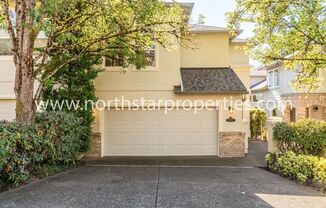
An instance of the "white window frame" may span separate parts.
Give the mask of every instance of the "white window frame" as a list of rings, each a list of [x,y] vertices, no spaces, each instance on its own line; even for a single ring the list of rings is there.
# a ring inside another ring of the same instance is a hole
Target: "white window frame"
[[[267,78],[268,84],[268,88],[279,88],[280,86],[280,70],[278,69],[274,69],[269,71],[268,72],[267,76],[268,80]],[[277,77],[276,75],[277,72]],[[276,81],[275,79],[276,77]]]
[[[132,66],[127,68],[127,69],[131,69],[132,71],[139,72],[147,71],[149,72],[154,71],[158,71],[159,69],[158,65],[159,63],[159,51],[157,46],[153,46],[149,51],[155,51],[154,58],[154,66],[146,66],[143,68],[139,70]],[[117,72],[126,71],[126,69],[121,66],[106,66],[105,63],[105,57],[103,57],[102,65],[105,70],[108,71],[112,72],[110,71]]]

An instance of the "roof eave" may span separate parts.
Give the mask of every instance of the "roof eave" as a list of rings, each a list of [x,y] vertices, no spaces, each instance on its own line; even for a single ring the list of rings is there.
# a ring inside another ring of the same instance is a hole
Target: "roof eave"
[[[175,94],[190,94],[197,95],[218,94],[247,94],[250,92],[246,91],[174,91]]]
[[[195,30],[191,31],[190,29],[189,33],[201,34],[205,34],[206,32],[206,34],[217,33],[228,33],[231,31],[229,30]]]

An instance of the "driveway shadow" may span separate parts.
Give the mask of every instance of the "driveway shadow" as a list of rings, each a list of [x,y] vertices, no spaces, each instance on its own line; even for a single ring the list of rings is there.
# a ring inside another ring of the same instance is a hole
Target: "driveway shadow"
[[[266,167],[265,155],[268,153],[268,143],[264,141],[259,140],[255,140],[249,139],[248,144],[248,153],[246,156],[247,159],[256,167]]]
[[[216,156],[164,156],[160,157],[105,157],[98,159],[91,159],[87,158],[83,160],[85,165],[97,166],[101,166],[105,165],[110,166],[145,166],[160,167],[175,166],[188,167],[186,166],[193,167],[202,167],[206,166],[211,167],[216,167],[216,166],[220,167],[225,166],[230,167],[228,166],[235,167],[253,167],[252,163],[245,158],[220,158]]]

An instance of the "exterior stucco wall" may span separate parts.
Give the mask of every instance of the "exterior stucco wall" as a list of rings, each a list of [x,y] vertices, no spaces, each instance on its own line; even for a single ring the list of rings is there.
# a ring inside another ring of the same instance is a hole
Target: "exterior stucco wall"
[[[150,91],[173,90],[173,85],[179,85],[181,80],[180,73],[180,51],[179,47],[174,50],[169,51],[165,50],[160,46],[157,51],[158,55],[158,65],[156,69],[149,70],[143,69],[144,70],[129,69],[124,73],[118,70],[113,71],[112,69],[107,68],[105,72],[100,73],[98,77],[95,81],[96,89],[99,92],[108,91]]]
[[[266,79],[266,77],[264,76],[250,76],[250,85],[253,85],[262,81]]]
[[[250,66],[248,65],[241,66],[237,65],[232,66],[231,64],[231,68],[233,68],[235,72],[240,79],[242,81],[246,88],[249,93],[250,89],[250,73],[249,75],[250,70]]]
[[[229,37],[228,33],[209,33],[207,34],[195,34],[195,38],[192,36],[188,36],[185,38],[190,38],[195,45],[197,49],[193,50],[188,48],[182,47],[181,50],[181,67],[226,67],[230,66],[229,47],[229,40],[228,42]]]
[[[246,54],[245,49],[245,44],[241,43],[230,43],[229,46],[229,55],[230,65],[238,65],[247,66],[249,65],[249,61],[248,54]]]

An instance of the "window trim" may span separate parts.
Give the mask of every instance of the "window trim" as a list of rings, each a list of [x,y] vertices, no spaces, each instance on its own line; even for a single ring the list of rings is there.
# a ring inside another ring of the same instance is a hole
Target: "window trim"
[[[146,67],[141,69],[137,69],[133,66],[130,66],[126,68],[124,68],[121,66],[105,66],[105,57],[103,57],[102,66],[105,70],[105,71],[112,72],[121,72],[129,70],[135,72],[155,72],[159,71],[159,47],[156,45],[154,46],[155,50],[155,66],[146,66]],[[154,49],[149,49],[152,50]]]
[[[269,89],[273,89],[280,88],[280,71],[277,67],[277,69],[269,70],[267,74],[268,78],[267,76],[268,87]],[[277,85],[274,85],[275,83],[275,72],[277,72],[277,76],[278,82],[277,80]],[[271,76],[273,80],[271,81],[270,79],[270,75]],[[272,85],[270,85],[271,82],[274,84]],[[272,73],[272,77],[271,75]]]

